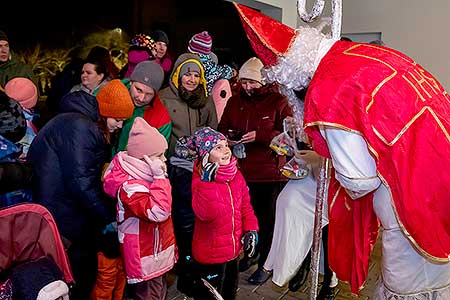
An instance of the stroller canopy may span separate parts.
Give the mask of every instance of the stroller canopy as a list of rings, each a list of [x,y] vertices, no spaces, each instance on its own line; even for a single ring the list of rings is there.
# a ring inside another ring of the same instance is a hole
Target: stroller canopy
[[[0,273],[1,273],[23,262],[39,259],[44,256],[50,257],[56,263],[63,273],[65,281],[69,284],[74,282],[69,262],[58,230],[55,222],[50,212],[44,207],[38,204],[25,203],[5,208],[0,210]]]

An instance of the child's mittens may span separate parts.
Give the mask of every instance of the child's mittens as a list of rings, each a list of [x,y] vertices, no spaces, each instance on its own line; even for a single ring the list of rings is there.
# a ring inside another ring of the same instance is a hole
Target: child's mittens
[[[245,233],[241,240],[243,244],[244,250],[245,255],[250,258],[254,256],[256,250],[256,246],[258,242],[258,235],[257,231],[253,230],[250,230]]]
[[[202,166],[201,173],[201,180],[207,182],[214,181],[218,167],[219,167],[218,163],[214,162],[208,162]]]
[[[166,176],[166,166],[164,162],[162,160],[158,159],[151,160],[147,155],[144,155],[144,159],[150,167],[151,170],[153,175],[153,178],[165,178]]]
[[[118,225],[116,221],[115,221],[113,222],[112,222],[106,225],[102,232],[104,234],[106,234],[110,232],[113,233],[118,231]]]

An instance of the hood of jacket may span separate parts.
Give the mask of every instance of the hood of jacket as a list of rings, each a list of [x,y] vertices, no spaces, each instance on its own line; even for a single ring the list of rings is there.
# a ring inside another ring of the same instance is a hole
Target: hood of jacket
[[[100,116],[99,113],[98,103],[95,97],[84,91],[77,91],[66,94],[63,98],[60,103],[60,107],[59,109],[60,113],[67,113],[71,112],[80,113],[86,116],[92,120],[92,121],[97,122]]]
[[[170,76],[169,84],[172,92],[178,95],[179,79],[179,73],[183,65],[188,62],[192,62],[197,63],[200,67],[201,72],[200,76],[200,80],[199,84],[203,86],[206,94],[207,88],[207,84],[205,74],[205,70],[203,65],[200,60],[198,55],[189,53],[185,53],[180,55],[177,59],[174,64],[173,70]]]
[[[116,198],[117,197],[117,193],[122,184],[126,181],[130,179],[129,173],[126,173],[120,164],[119,159],[117,153],[109,165],[104,174],[103,182],[103,186],[105,193],[111,197]]]

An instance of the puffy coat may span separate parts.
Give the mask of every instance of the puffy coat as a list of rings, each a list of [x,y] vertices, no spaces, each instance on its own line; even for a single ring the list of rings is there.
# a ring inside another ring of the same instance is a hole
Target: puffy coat
[[[93,230],[94,224],[97,230],[114,220],[114,204],[106,201],[104,197],[101,179],[102,168],[108,158],[108,147],[105,139],[97,125],[99,114],[96,98],[82,91],[66,94],[61,101],[60,109],[61,113],[48,122],[41,130],[31,144],[27,158],[33,167],[34,173],[33,180],[33,195],[34,201],[48,208],[54,217],[62,236],[72,241],[79,241],[96,234],[100,231]]]
[[[232,96],[228,101],[224,111],[219,125],[218,130],[227,136],[228,129],[239,130],[244,134],[251,131],[256,131],[256,141],[245,144],[246,158],[238,160],[243,174],[247,182],[263,182],[286,181],[285,177],[281,175],[280,168],[286,163],[285,156],[279,156],[269,147],[272,139],[283,131],[283,120],[288,116],[292,116],[292,111],[285,97],[281,95],[273,84],[262,88],[250,97],[244,95],[244,90],[237,94]]]
[[[242,248],[241,238],[246,231],[253,230],[258,230],[258,223],[253,211],[250,201],[249,191],[246,183],[242,175],[239,170],[231,180],[222,182],[218,181],[207,182],[201,181],[198,170],[195,168],[193,173],[192,188],[192,206],[196,217],[195,219],[194,234],[192,250],[194,259],[199,262],[205,264],[214,264],[227,262],[238,257]]]
[[[152,183],[142,180],[132,178],[122,167],[116,155],[105,173],[104,180],[104,190],[111,196],[118,195],[117,216],[119,241],[122,248],[128,282],[132,284],[151,279],[162,275],[172,269],[177,259],[177,252],[171,216],[171,208],[172,200],[170,183],[168,179],[155,178]]]

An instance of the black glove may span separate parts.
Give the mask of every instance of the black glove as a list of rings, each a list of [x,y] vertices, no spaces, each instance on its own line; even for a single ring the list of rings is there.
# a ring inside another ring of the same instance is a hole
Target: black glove
[[[256,250],[256,246],[258,242],[258,235],[257,231],[253,230],[250,230],[245,233],[241,240],[243,244],[244,250],[245,255],[250,258],[254,256]]]

